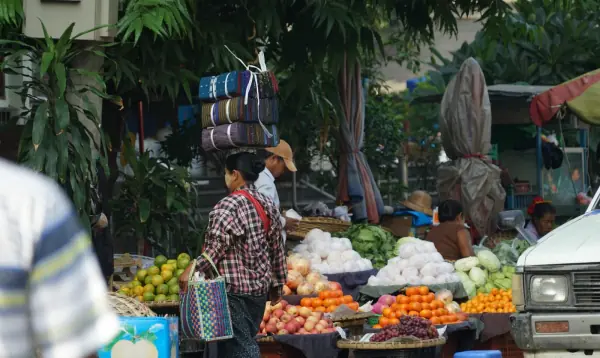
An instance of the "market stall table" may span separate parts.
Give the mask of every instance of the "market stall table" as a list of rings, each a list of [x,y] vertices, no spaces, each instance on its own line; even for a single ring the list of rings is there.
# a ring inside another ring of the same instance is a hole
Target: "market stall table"
[[[437,348],[445,344],[447,340],[443,337],[432,339],[410,342],[397,341],[377,342],[362,342],[350,339],[338,341],[337,346],[342,349],[350,350],[351,354],[356,358],[387,358],[391,357],[414,358],[435,358],[437,354]]]
[[[369,277],[377,274],[378,270],[376,269],[369,270],[336,274],[327,274],[325,275],[329,281],[337,282],[342,286],[342,290],[345,295],[351,295],[354,300],[358,300],[360,293],[361,287],[367,284]]]

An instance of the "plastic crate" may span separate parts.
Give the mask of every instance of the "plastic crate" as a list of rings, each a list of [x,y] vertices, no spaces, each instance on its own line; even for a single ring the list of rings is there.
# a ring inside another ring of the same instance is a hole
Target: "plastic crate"
[[[524,358],[524,352],[516,346],[515,342],[510,333],[506,333],[506,334],[494,337],[485,342],[481,342],[477,344],[474,350],[499,350],[502,354],[502,358]]]

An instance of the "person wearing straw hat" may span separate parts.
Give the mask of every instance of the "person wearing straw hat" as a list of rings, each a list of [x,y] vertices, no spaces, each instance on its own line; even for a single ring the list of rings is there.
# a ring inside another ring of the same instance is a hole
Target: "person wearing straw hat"
[[[445,260],[454,261],[466,257],[475,256],[469,231],[465,228],[465,221],[463,209],[461,203],[455,200],[446,200],[441,203],[438,208],[438,213],[440,224],[431,229],[427,237],[428,240],[433,242],[437,250]]]
[[[407,208],[411,210],[425,214],[429,216],[433,216],[432,205],[432,198],[427,192],[419,190],[415,190],[417,191],[412,192],[408,199],[400,203]]]
[[[282,176],[287,171],[296,173],[297,169],[293,157],[293,152],[291,146],[284,140],[280,140],[278,145],[275,147],[266,148],[264,153],[265,157],[265,168],[260,174],[258,179],[255,183],[257,190],[264,195],[270,198],[281,211],[279,196],[275,184],[275,180]],[[298,227],[299,221],[295,219],[289,218],[282,216],[283,221],[282,223],[285,230],[282,235],[285,243],[285,232],[292,232]]]

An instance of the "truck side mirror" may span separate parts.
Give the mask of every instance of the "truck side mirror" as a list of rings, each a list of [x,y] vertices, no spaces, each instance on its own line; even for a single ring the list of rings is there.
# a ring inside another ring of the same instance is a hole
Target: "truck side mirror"
[[[535,245],[536,241],[529,232],[525,230],[525,218],[523,213],[519,210],[510,210],[498,213],[498,226],[500,230],[516,230],[519,234],[520,237],[528,242],[532,245]]]
[[[503,211],[498,214],[498,225],[500,230],[512,230],[520,228],[524,228],[525,224],[525,219],[523,213],[519,210],[511,210],[507,211]]]

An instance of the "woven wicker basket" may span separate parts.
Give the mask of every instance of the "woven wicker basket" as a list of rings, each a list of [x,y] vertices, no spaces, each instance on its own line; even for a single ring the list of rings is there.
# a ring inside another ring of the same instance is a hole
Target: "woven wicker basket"
[[[113,292],[109,292],[109,301],[111,306],[120,316],[137,317],[155,317],[156,315],[153,311],[149,309],[146,305],[140,302],[133,298],[124,296]]]
[[[325,217],[304,217],[300,222],[297,230],[289,234],[290,237],[304,238],[308,232],[314,229],[319,229],[323,231],[332,233],[345,231],[351,226],[350,222],[343,221],[338,219]]]
[[[366,350],[389,350],[412,349],[424,348],[440,346],[446,344],[446,339],[442,337],[441,338],[411,342],[362,342],[351,340],[341,340],[337,342],[338,348],[343,349]]]

